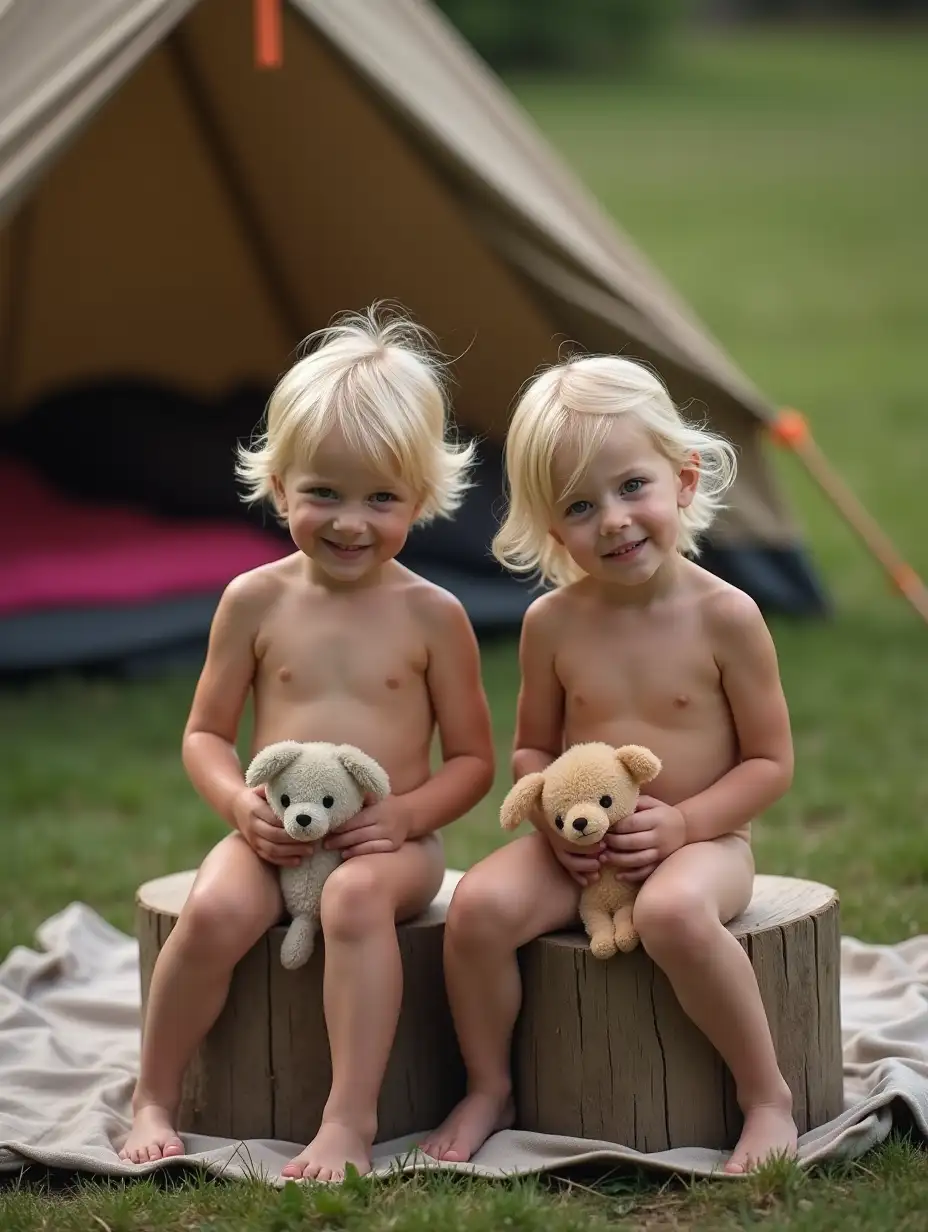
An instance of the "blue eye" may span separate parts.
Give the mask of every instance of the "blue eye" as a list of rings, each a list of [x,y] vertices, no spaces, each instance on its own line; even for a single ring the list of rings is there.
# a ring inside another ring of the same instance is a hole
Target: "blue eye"
[[[384,504],[392,502],[397,499],[393,493],[385,491],[373,493],[370,499],[372,503],[380,503]]]
[[[639,478],[635,478],[627,481],[622,485],[622,492],[625,494],[635,494],[645,486],[646,480]]]
[[[577,516],[588,511],[592,506],[591,502],[586,500],[577,500],[567,507],[565,514],[566,517]]]
[[[337,492],[333,489],[325,487],[312,487],[302,490],[314,499],[325,500],[337,499]]]

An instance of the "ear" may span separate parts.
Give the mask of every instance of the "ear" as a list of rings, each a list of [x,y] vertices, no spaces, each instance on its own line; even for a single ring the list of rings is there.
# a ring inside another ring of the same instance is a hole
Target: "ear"
[[[303,745],[295,741],[282,741],[267,746],[256,755],[250,764],[246,773],[245,779],[247,787],[255,787],[269,781],[293,764],[302,753]]]
[[[652,752],[643,746],[627,745],[616,749],[616,760],[627,769],[636,783],[640,785],[651,781],[660,773],[662,766],[660,759]]]
[[[274,502],[278,512],[282,516],[286,516],[288,512],[285,487],[280,476],[276,474],[271,474],[271,485]]]
[[[377,761],[354,746],[345,744],[336,748],[335,755],[345,769],[353,778],[363,793],[371,793],[381,800],[390,794],[391,786],[388,775]]]
[[[503,802],[500,813],[500,824],[504,830],[514,830],[540,802],[544,783],[544,773],[534,772],[522,777],[510,790]]]
[[[681,468],[677,476],[678,488],[677,504],[679,508],[686,508],[691,504],[697,492],[700,474],[700,455],[695,451]]]

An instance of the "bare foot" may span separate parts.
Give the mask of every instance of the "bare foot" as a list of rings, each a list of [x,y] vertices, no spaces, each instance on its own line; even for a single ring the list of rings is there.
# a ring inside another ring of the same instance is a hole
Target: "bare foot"
[[[467,1162],[492,1133],[508,1128],[513,1124],[515,1114],[511,1094],[474,1091],[466,1096],[453,1110],[446,1120],[419,1146],[422,1151],[435,1159],[450,1162]]]
[[[371,1170],[370,1142],[350,1126],[332,1121],[323,1122],[315,1138],[298,1156],[284,1167],[281,1174],[284,1178],[326,1181],[344,1181],[347,1163],[353,1164],[361,1176]]]
[[[752,1171],[769,1158],[775,1155],[795,1156],[797,1145],[797,1129],[789,1108],[785,1108],[781,1105],[760,1105],[746,1112],[741,1136],[724,1170],[728,1174],[742,1174]]]
[[[173,1115],[168,1109],[160,1105],[150,1104],[139,1108],[134,1112],[133,1125],[125,1144],[118,1154],[120,1159],[138,1164],[156,1161],[162,1159],[185,1154],[185,1146],[173,1127]]]

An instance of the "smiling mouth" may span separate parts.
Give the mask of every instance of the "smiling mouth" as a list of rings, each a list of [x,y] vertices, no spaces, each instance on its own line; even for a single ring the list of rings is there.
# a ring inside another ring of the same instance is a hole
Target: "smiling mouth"
[[[371,545],[364,544],[358,545],[343,545],[324,539],[325,545],[338,554],[349,555],[355,555],[367,550]]]
[[[606,558],[620,558],[629,555],[642,546],[647,542],[647,537],[643,539],[626,544],[606,554]]]

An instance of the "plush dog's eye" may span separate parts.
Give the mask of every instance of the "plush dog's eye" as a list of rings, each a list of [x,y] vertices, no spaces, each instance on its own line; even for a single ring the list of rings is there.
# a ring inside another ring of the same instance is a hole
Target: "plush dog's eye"
[[[285,808],[289,807],[290,803],[290,799],[289,795],[283,794],[280,798],[281,806]]]
[[[563,830],[564,826],[564,822],[562,816],[558,815],[555,819],[555,825],[558,830]]]
[[[607,809],[611,807],[612,803],[612,799],[609,795],[605,795],[600,798],[599,804],[602,808]]]
[[[323,797],[322,803],[325,808],[331,808],[334,804],[334,798],[330,795],[326,795],[328,796]]]

